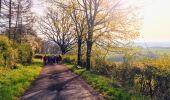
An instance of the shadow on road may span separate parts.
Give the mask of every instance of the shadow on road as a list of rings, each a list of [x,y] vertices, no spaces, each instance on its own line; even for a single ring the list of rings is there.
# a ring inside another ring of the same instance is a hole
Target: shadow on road
[[[98,93],[94,91],[91,87],[87,86],[89,85],[83,81],[80,77],[84,72],[83,71],[80,75],[76,75],[74,74],[63,65],[58,65],[54,66],[46,66],[42,71],[39,77],[35,80],[33,82],[30,87],[24,94],[21,98],[21,100],[102,100]]]

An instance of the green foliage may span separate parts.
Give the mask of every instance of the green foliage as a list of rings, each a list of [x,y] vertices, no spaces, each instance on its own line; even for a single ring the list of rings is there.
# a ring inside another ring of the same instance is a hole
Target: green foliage
[[[99,57],[94,59],[93,60],[93,67],[94,65],[93,71],[98,74],[107,76],[113,80],[115,80],[121,84],[119,85],[125,88],[130,88],[134,91],[136,91],[141,93],[144,95],[149,96],[154,99],[165,100],[170,99],[169,95],[168,95],[170,92],[170,85],[169,87],[170,81],[170,56],[166,54],[165,56],[165,54],[156,59],[145,59],[142,61],[136,61],[132,63],[131,61],[128,61],[124,63],[111,63],[107,61],[103,60],[102,61]]]
[[[72,64],[76,64],[76,60],[77,60],[76,56],[70,55],[64,55],[63,58],[63,62]]]
[[[17,61],[18,55],[17,49],[13,48],[12,45],[11,41],[6,37],[4,36],[0,36],[0,66],[10,67],[10,68],[14,66],[15,65]]]
[[[107,61],[98,55],[97,57],[93,56],[92,63],[92,71],[94,71],[89,73],[97,75],[105,76],[114,82],[114,86],[124,88],[132,94],[137,93],[135,92],[139,93],[143,94],[143,95],[151,97],[153,99],[165,100],[170,99],[168,94],[170,93],[170,85],[169,87],[170,81],[170,56],[166,54],[167,55],[163,55],[159,58],[155,59],[145,59],[141,61],[136,61],[132,63],[128,61],[124,63],[116,63]],[[101,90],[99,85],[99,87],[98,87],[98,83],[96,84],[93,82],[94,80],[89,84],[93,84],[94,87],[97,87],[98,90]],[[80,74],[82,70],[78,70],[74,69],[73,70],[76,74]],[[114,89],[112,90],[111,88],[110,92],[106,92],[110,95]],[[122,95],[121,93],[118,97],[122,98],[121,95]],[[71,61],[73,65],[75,61]],[[96,76],[90,75],[88,75],[94,77]],[[91,80],[89,77],[87,80]],[[66,58],[69,59],[69,57]],[[101,81],[100,81],[101,83],[103,82]],[[83,75],[84,77],[84,72]],[[103,90],[102,91],[99,92],[102,92]]]
[[[131,93],[131,91],[129,91],[123,88],[118,86],[113,80],[110,80],[110,78],[105,77],[101,75],[94,74],[93,72],[87,71],[84,69],[77,69],[72,65],[67,65],[69,69],[73,71],[75,73],[79,75],[81,75],[81,77],[87,81],[89,85],[90,84],[93,87],[99,92],[108,100],[147,100],[150,98],[141,95],[137,93]]]
[[[41,60],[34,60],[32,64],[29,66],[25,66],[24,68],[21,64],[17,64],[18,67],[19,68],[14,70],[10,69],[0,68],[0,100],[18,100],[19,98],[25,90],[39,73],[41,69],[42,64],[43,63],[39,61]]]
[[[44,55],[40,54],[36,54],[35,53],[34,58],[38,59],[42,59]]]
[[[5,36],[0,36],[0,66],[11,68],[15,67],[16,62],[17,63],[20,63],[26,65],[31,63],[32,61],[32,50],[30,45],[25,43],[19,44],[17,44],[13,45],[12,42],[13,41],[11,41]]]
[[[19,57],[18,55],[19,61],[19,63],[26,65],[30,64],[32,62],[32,58],[33,54],[32,49],[30,45],[25,43],[21,43],[23,44],[18,45],[18,49]]]

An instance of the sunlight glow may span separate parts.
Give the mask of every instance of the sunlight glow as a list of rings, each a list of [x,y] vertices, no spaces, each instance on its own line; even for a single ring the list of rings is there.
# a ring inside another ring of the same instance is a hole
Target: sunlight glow
[[[154,0],[153,2],[146,7],[145,6],[144,13],[144,24],[141,31],[141,37],[143,36],[146,41],[151,42],[169,42],[170,40],[170,0]],[[143,41],[142,39],[141,41]]]

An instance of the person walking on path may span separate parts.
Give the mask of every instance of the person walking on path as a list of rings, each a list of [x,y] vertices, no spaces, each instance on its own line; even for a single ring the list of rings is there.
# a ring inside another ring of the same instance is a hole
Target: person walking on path
[[[44,65],[47,65],[47,56],[46,55],[43,57],[43,61]]]
[[[62,59],[61,55],[59,55],[58,58],[58,62],[61,63]]]
[[[51,57],[49,56],[47,56],[47,64],[49,65],[51,62]]]
[[[56,55],[54,56],[55,62],[57,65],[58,63],[58,56]]]

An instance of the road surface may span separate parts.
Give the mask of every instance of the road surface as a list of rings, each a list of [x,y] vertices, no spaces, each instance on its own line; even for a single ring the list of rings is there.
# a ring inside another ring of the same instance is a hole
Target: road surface
[[[86,82],[81,79],[80,76],[74,74],[63,65],[52,65],[50,66],[45,66],[42,70],[38,78],[35,79],[31,85],[24,94],[21,98],[21,100],[104,100],[102,96],[101,96],[96,92],[95,92],[93,88],[89,86]]]

